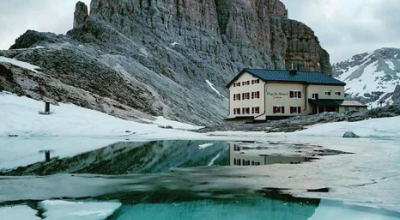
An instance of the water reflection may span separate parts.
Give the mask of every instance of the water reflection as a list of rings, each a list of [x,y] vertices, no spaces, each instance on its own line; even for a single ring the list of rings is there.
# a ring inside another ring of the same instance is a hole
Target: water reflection
[[[113,144],[101,149],[81,154],[70,158],[60,159],[54,159],[47,163],[43,162],[38,163],[25,167],[21,167],[5,174],[8,175],[49,175],[59,173],[78,173],[99,174],[114,175],[144,173],[157,173],[170,172],[171,168],[186,167],[196,167],[216,165],[229,165],[229,146],[227,142],[213,141],[151,141],[149,142],[124,142]]]
[[[41,162],[24,167],[20,167],[4,174],[9,176],[28,175],[48,175],[60,173],[75,173],[98,174],[113,175],[147,173],[162,173],[169,172],[175,168],[191,168],[209,166],[258,166],[274,164],[295,164],[312,161],[317,156],[335,155],[341,152],[324,149],[320,146],[312,146],[294,145],[282,143],[234,142],[218,141],[204,141],[176,140],[174,141],[127,142],[116,143],[98,150],[85,153],[69,158],[61,159],[55,158],[48,162]]]
[[[275,164],[297,164],[305,162],[310,162],[316,158],[297,156],[279,156],[273,155],[257,154],[257,151],[245,152],[245,147],[241,146],[240,143],[230,143],[230,166],[257,166]]]

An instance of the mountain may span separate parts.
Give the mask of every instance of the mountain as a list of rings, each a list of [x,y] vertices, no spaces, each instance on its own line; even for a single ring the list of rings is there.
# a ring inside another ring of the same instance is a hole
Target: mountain
[[[330,75],[331,67],[328,53],[321,47],[318,39],[310,28],[302,23],[288,18],[288,12],[284,4],[278,0],[216,0],[212,1],[194,0],[159,1],[155,0],[91,0],[90,13],[88,7],[82,2],[77,3],[73,28],[65,35],[57,35],[50,33],[41,33],[30,30],[17,39],[15,44],[8,51],[0,51],[0,56],[11,58],[26,62],[41,68],[37,73],[4,62],[0,63],[0,80],[3,84],[2,89],[39,100],[47,100],[53,102],[69,102],[84,107],[104,112],[121,118],[133,120],[150,119],[154,116],[163,116],[169,119],[201,125],[209,125],[221,121],[227,114],[228,108],[226,84],[243,68],[287,69],[293,65],[300,70],[320,71]]]
[[[375,51],[356,55],[349,59],[332,65],[334,77],[347,83],[346,92],[349,98],[358,99],[368,104],[372,107],[376,107],[381,105],[389,105],[395,103],[400,103],[400,49],[392,48],[382,48]]]

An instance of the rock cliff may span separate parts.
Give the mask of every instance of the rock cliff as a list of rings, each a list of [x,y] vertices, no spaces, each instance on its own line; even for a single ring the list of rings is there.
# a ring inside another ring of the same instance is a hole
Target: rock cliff
[[[300,70],[320,71],[330,75],[331,69],[329,55],[320,45],[313,31],[303,23],[288,18],[288,12],[283,3],[277,0],[216,0],[212,1],[200,0],[92,0],[89,15],[87,6],[80,2],[76,6],[74,28],[65,35],[58,35],[28,31],[18,39],[11,49],[32,48],[24,50],[0,51],[0,55],[28,62],[41,67],[41,74],[50,79],[41,82],[42,94],[35,93],[23,83],[24,79],[32,78],[32,73],[16,74],[24,92],[38,98],[45,98],[57,101],[70,102],[128,119],[137,118],[146,118],[152,115],[162,115],[171,119],[205,125],[221,121],[227,114],[227,100],[216,93],[206,82],[208,79],[221,94],[227,96],[226,83],[243,68],[288,69],[293,65]],[[67,93],[54,94],[50,88],[59,88],[49,81],[57,81],[57,85],[76,88],[78,92],[66,89],[75,95],[71,98]],[[143,114],[128,114],[133,109]],[[33,49],[38,46],[45,48]]]

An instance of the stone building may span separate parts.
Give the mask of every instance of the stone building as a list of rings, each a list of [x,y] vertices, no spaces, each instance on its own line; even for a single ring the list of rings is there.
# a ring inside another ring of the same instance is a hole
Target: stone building
[[[303,115],[315,114],[325,112],[338,112],[348,109],[344,104],[348,103],[344,101],[344,93],[346,84],[325,74],[317,72],[308,72],[292,70],[288,71],[282,70],[282,71],[259,69],[243,69],[227,86],[229,89],[229,114],[228,119],[250,119],[256,121],[261,121],[271,119],[278,119]]]

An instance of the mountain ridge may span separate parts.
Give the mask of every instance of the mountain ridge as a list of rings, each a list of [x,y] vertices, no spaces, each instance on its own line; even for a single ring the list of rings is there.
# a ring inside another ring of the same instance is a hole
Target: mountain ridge
[[[370,107],[377,107],[381,105],[388,105],[400,103],[400,99],[398,98],[400,90],[400,49],[396,48],[382,48],[374,51],[355,55],[351,58],[341,62],[336,63],[332,65],[334,77],[347,83],[346,93],[348,93],[348,98],[360,100],[370,105]]]
[[[257,1],[234,0],[196,1],[160,1],[92,0],[89,14],[87,6],[81,2],[76,5],[74,28],[65,35],[28,31],[18,39],[9,51],[0,51],[0,55],[31,63],[42,68],[40,77],[31,73],[6,66],[17,87],[5,86],[12,92],[16,92],[20,95],[28,95],[36,99],[46,99],[56,102],[68,102],[107,113],[121,118],[137,120],[160,116],[175,120],[203,125],[208,125],[220,122],[227,114],[227,92],[225,85],[242,69],[246,67],[276,69],[288,69],[293,65],[300,70],[320,71],[330,75],[331,69],[329,55],[320,45],[318,39],[309,27],[300,22],[289,19],[287,10],[283,3],[277,0]],[[26,50],[38,46],[42,48]],[[217,94],[215,88],[221,95]]]

